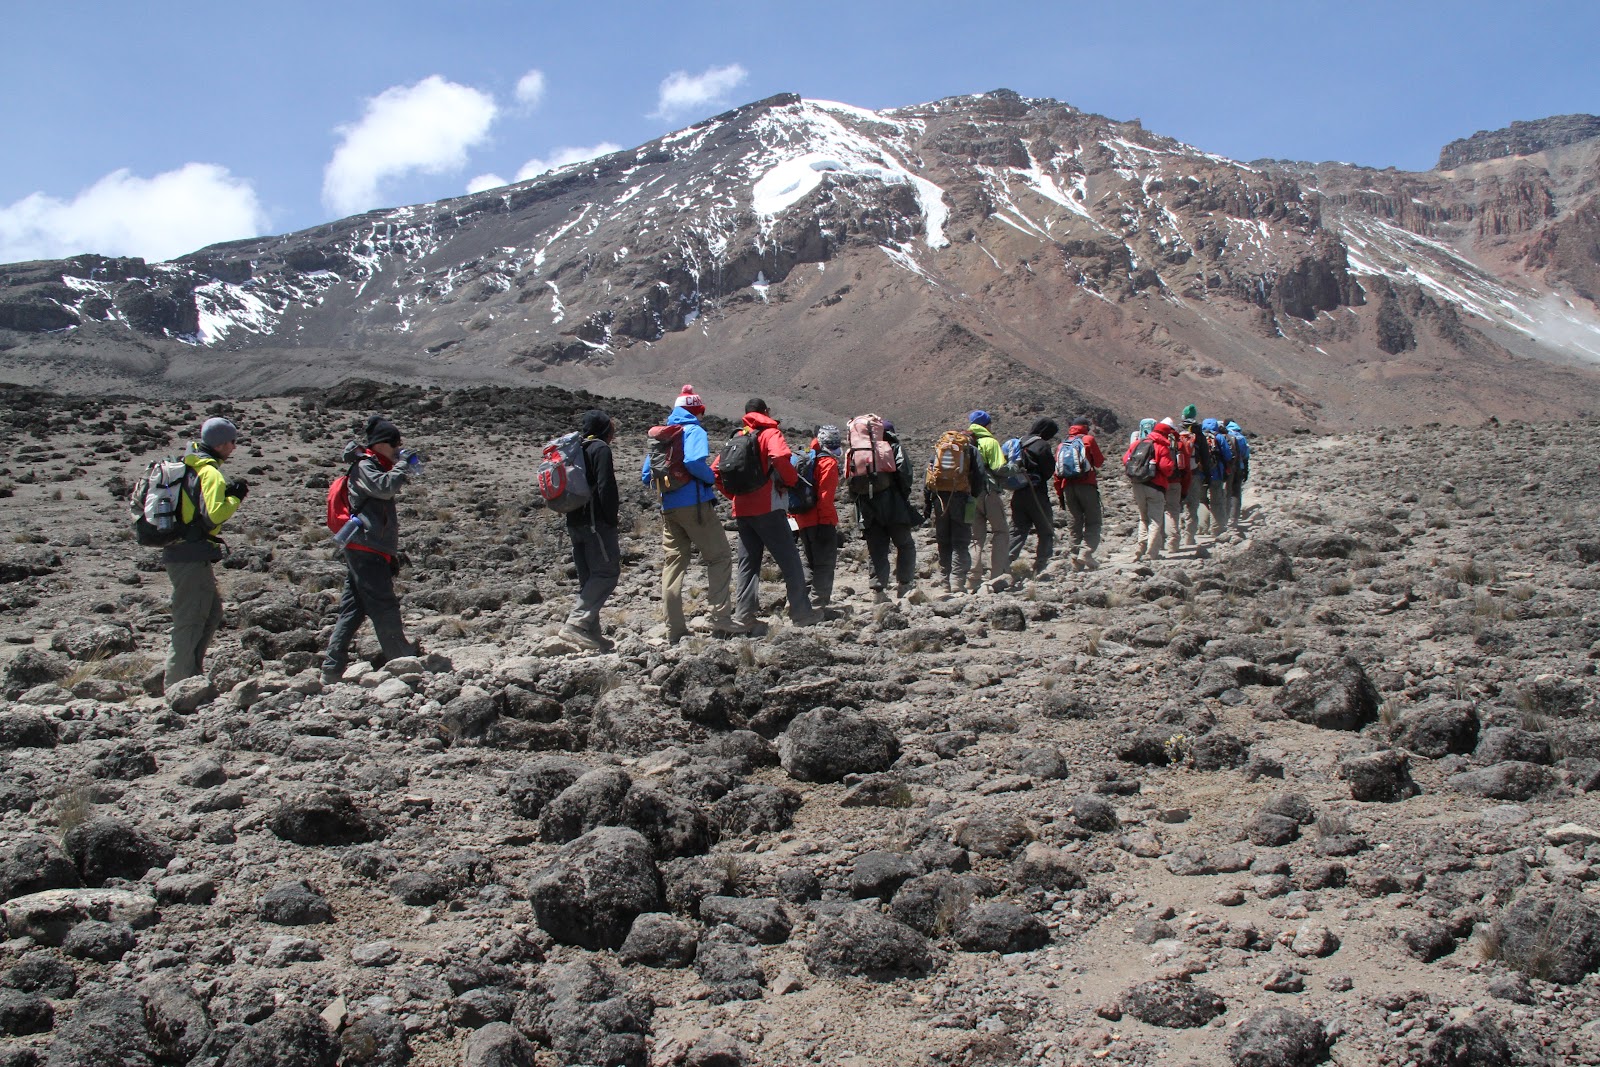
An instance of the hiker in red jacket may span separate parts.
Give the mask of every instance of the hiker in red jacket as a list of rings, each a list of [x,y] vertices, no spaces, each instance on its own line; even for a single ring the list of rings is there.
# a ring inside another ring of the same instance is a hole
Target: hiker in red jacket
[[[1167,551],[1175,554],[1180,549],[1183,507],[1182,500],[1189,494],[1194,473],[1195,459],[1192,436],[1186,437],[1178,428],[1175,421],[1169,417],[1162,420],[1163,424],[1171,428],[1173,432],[1168,439],[1172,448],[1175,471],[1165,492],[1165,520],[1167,524]]]
[[[755,436],[761,481],[755,487],[743,492],[729,492],[724,480],[730,442],[715,465],[719,488],[731,499],[738,537],[733,631],[749,633],[760,629],[759,575],[764,556],[769,552],[782,573],[787,590],[789,617],[798,626],[810,626],[822,620],[822,614],[814,609],[807,593],[804,570],[787,517],[787,490],[798,481],[791,453],[777,420],[771,417],[766,401],[756,398],[747,402],[741,433]]]
[[[843,447],[842,434],[837,425],[821,425],[810,445],[810,454],[815,457],[810,476],[815,487],[815,506],[790,513],[797,527],[808,581],[814,606],[822,611],[830,605],[839,548],[836,499],[840,478],[840,462]]]
[[[1123,458],[1125,466],[1131,459],[1135,451],[1147,440],[1151,442],[1154,451],[1151,464],[1153,473],[1146,481],[1135,481],[1132,487],[1140,521],[1140,539],[1135,551],[1135,561],[1146,558],[1160,560],[1165,533],[1166,488],[1177,473],[1171,436],[1176,432],[1172,426],[1157,423],[1146,438],[1133,440]]]
[[[1085,473],[1071,477],[1054,477],[1054,486],[1058,499],[1070,515],[1070,556],[1074,571],[1093,569],[1097,566],[1094,556],[1100,545],[1103,523],[1103,512],[1096,471],[1104,465],[1105,457],[1090,429],[1090,419],[1082,418],[1070,424],[1065,444],[1076,438],[1081,440],[1085,458],[1089,468]]]

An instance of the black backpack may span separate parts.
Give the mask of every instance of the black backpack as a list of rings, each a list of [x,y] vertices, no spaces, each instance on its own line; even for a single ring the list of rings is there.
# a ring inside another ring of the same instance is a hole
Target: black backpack
[[[1141,484],[1147,484],[1155,478],[1158,472],[1153,435],[1142,439],[1129,455],[1124,465],[1124,473],[1131,481]]]
[[[755,491],[769,479],[771,473],[765,469],[759,441],[759,434],[751,433],[748,428],[741,428],[729,440],[720,453],[717,463],[717,471],[724,493],[731,497]]]

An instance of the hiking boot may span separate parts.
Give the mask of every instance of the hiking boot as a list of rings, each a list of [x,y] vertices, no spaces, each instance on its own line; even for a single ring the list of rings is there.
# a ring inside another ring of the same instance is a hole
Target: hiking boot
[[[809,627],[817,625],[825,621],[825,613],[817,610],[791,617],[791,625],[797,627]]]
[[[324,667],[321,671],[320,678],[323,684],[328,685],[334,684],[341,681],[346,668],[342,666],[336,669],[332,669]]]
[[[586,631],[570,624],[562,625],[557,635],[559,639],[581,650],[592,651],[603,651],[604,647],[599,639]]]
[[[916,588],[914,584],[902,584],[897,587],[896,597],[902,599],[907,597],[913,593]]]
[[[1002,592],[1009,588],[1011,584],[1009,577],[1003,575],[994,579],[989,585],[990,590],[996,593]]]
[[[890,603],[891,598],[885,589],[879,588],[873,590],[873,603]]]
[[[1082,559],[1083,570],[1091,571],[1097,569],[1099,565],[1092,551],[1088,551],[1083,554]]]

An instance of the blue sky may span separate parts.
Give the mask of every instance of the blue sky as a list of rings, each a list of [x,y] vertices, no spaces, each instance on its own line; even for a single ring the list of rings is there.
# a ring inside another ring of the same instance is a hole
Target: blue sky
[[[786,90],[878,109],[1001,87],[1059,99],[1244,161],[1265,156],[1428,169],[1447,140],[1521,119],[1600,110],[1599,3],[1230,2],[1110,4],[988,2],[634,3],[576,0],[558,4],[471,0],[450,3],[279,0],[271,5],[218,3],[61,4],[0,0],[6,38],[7,105],[0,111],[0,261],[95,251],[163,258],[218,240],[305,228],[361,209],[444,198],[609,145],[630,147],[731,106]]]

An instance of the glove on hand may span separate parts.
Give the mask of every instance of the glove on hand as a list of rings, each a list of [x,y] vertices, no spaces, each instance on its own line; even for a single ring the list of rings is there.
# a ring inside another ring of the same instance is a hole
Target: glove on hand
[[[247,497],[249,489],[249,485],[244,478],[235,478],[225,483],[225,490],[227,495],[235,497],[241,501]]]

